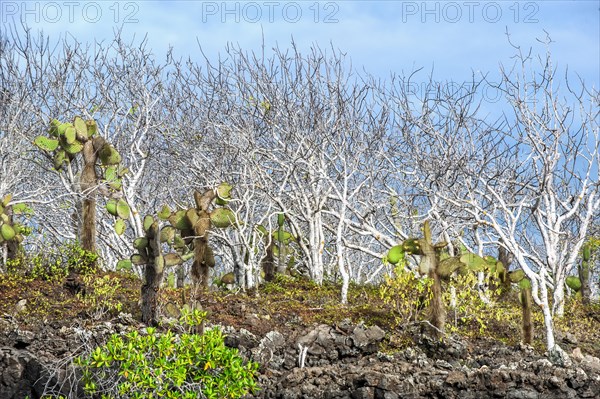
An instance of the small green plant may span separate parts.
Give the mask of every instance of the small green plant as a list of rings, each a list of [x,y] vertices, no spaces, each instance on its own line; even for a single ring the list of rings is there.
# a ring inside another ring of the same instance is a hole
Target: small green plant
[[[114,334],[105,345],[96,348],[87,356],[78,358],[77,363],[82,372],[82,380],[87,397],[116,398],[201,398],[216,399],[227,398],[236,399],[254,391],[258,388],[255,380],[258,364],[251,362],[245,363],[236,350],[225,346],[223,334],[220,329],[215,327],[200,334],[185,333],[177,334],[170,330],[164,333],[159,332],[156,328],[148,327],[141,333],[133,331],[123,336]],[[191,330],[204,322],[206,313],[185,308],[181,311],[180,323]]]
[[[23,255],[11,260],[7,261],[6,267],[8,274],[24,275],[30,278],[54,282],[60,281],[66,277],[70,272],[76,272],[82,275],[89,275],[97,272],[97,267],[96,262],[98,258],[98,254],[83,249],[77,241],[64,243],[58,247],[43,251],[27,256]]]
[[[446,304],[452,311],[454,318],[446,325],[450,332],[459,332],[468,333],[476,330],[479,335],[483,335],[486,331],[488,327],[486,320],[492,310],[490,304],[486,304],[479,294],[476,287],[478,283],[477,275],[471,273],[459,274],[451,278],[448,289],[444,292],[444,300]],[[496,293],[489,291],[488,295],[496,296]],[[461,326],[467,327],[463,330]]]
[[[422,313],[421,311],[429,306],[432,295],[431,287],[433,280],[426,277],[419,277],[414,273],[405,269],[405,261],[402,259],[395,263],[393,276],[385,276],[384,282],[379,288],[379,292],[380,298],[388,305],[392,305],[394,321],[399,325],[405,325],[409,323],[417,321]]]
[[[118,278],[107,275],[101,277],[91,274],[83,276],[83,282],[87,288],[84,296],[81,294],[83,303],[87,306],[88,314],[94,319],[99,319],[108,313],[119,313],[122,309],[122,303],[118,300],[117,296],[122,287]]]

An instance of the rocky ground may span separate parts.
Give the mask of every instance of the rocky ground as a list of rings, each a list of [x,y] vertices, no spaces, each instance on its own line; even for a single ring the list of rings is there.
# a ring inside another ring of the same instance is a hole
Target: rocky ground
[[[509,347],[485,340],[474,343],[452,337],[441,343],[422,335],[417,344],[400,351],[390,353],[380,350],[386,339],[387,332],[375,325],[369,327],[348,322],[332,326],[323,324],[297,329],[273,330],[259,336],[246,329],[224,326],[227,333],[226,345],[238,348],[242,355],[261,364],[259,383],[262,389],[253,397],[287,399],[320,398],[385,399],[412,398],[489,398],[538,399],[600,398],[600,359],[584,355],[576,348],[571,354],[572,363],[562,367],[554,365],[527,346]],[[109,335],[133,328],[144,328],[130,317],[123,315],[117,319],[86,327],[46,325],[35,331],[20,329],[5,317],[0,324],[0,398],[11,399],[39,398],[51,388],[73,398],[77,396],[70,384],[70,375],[59,371],[84,344],[99,343]]]
[[[473,336],[466,338],[453,334],[442,341],[434,340],[422,331],[423,323],[406,324],[401,335],[403,342],[397,342],[399,336],[391,325],[377,322],[376,314],[346,314],[347,308],[332,309],[343,317],[326,322],[310,315],[323,311],[329,305],[314,303],[324,299],[311,299],[306,289],[292,298],[271,297],[269,305],[242,295],[229,294],[208,298],[203,305],[209,312],[209,323],[221,326],[226,333],[226,345],[239,349],[241,355],[260,364],[259,384],[261,388],[253,397],[286,399],[347,398],[357,399],[444,398],[478,399],[483,398],[541,399],[600,398],[600,359],[585,353],[595,343],[583,342],[572,333],[559,333],[559,343],[570,354],[570,362],[560,365],[552,364],[539,349],[519,344],[503,344],[497,339]],[[20,317],[18,312],[8,312],[0,306],[0,399],[41,398],[43,393],[59,392],[70,398],[78,398],[74,375],[64,371],[81,348],[100,345],[110,334],[143,329],[134,312],[110,314],[94,318],[78,307],[76,316],[65,318],[54,317],[29,319]],[[0,287],[0,292],[12,302],[10,309],[20,306],[17,299],[27,295],[25,290],[10,295]],[[59,310],[49,307],[49,314],[57,315]],[[65,293],[53,294],[48,296],[62,297]]]

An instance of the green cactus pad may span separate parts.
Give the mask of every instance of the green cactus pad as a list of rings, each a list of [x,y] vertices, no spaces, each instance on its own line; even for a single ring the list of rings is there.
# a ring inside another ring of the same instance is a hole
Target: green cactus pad
[[[97,133],[97,125],[95,121],[93,120],[86,120],[87,132],[88,139],[89,138],[93,136]]]
[[[121,165],[119,165],[118,170],[118,177],[122,178],[122,177],[126,175],[130,172],[128,168]]]
[[[518,284],[521,289],[527,289],[531,288],[531,281],[527,278],[525,278],[518,283]]]
[[[155,221],[153,217],[150,215],[146,215],[144,218],[143,223],[143,227],[146,232],[149,231],[152,225]]]
[[[175,253],[169,253],[164,256],[165,265],[168,267],[179,265],[183,263],[183,260],[179,254]]]
[[[171,210],[169,209],[168,205],[165,204],[157,214],[158,218],[164,221],[164,220],[168,220],[171,214]]]
[[[188,220],[191,227],[193,228],[198,222],[200,218],[195,208],[191,208],[186,211],[185,215]]]
[[[505,268],[503,263],[499,261],[495,261],[495,262],[496,263],[492,263],[485,261],[487,262],[487,266],[486,266],[490,271],[498,276],[503,276],[506,272],[506,268]],[[491,258],[493,259],[495,260],[495,258]]]
[[[169,217],[169,221],[173,227],[174,227],[180,230],[184,230],[191,229],[192,227],[189,220],[186,215],[186,210],[180,210],[176,212],[175,212]]]
[[[573,290],[577,292],[581,289],[582,284],[580,279],[576,276],[568,276],[566,279],[566,285]]]
[[[122,181],[121,179],[118,179],[108,182],[109,186],[112,190],[119,191],[121,190],[122,186]]]
[[[414,254],[421,255],[422,253],[421,244],[420,244],[418,239],[410,238],[408,239],[407,239],[402,243],[402,247],[404,252],[410,254]]]
[[[185,243],[184,239],[180,236],[175,234],[173,242],[174,240],[174,242],[173,246],[177,249],[181,249],[185,247]]]
[[[64,150],[60,149],[54,153],[53,160],[54,164],[54,168],[59,171],[61,170],[63,165],[68,162],[68,158],[66,153]]]
[[[293,236],[290,232],[280,229],[277,230],[273,232],[273,237],[278,241],[282,243],[286,244],[293,240]]]
[[[34,210],[25,203],[17,203],[12,206],[13,213],[16,214],[32,213],[33,211]]]
[[[517,283],[524,279],[526,276],[525,272],[521,269],[517,269],[519,270],[512,271],[508,273],[508,276],[511,282],[516,283]]]
[[[73,126],[71,123],[60,123],[62,124],[58,125],[57,130],[58,136],[64,136],[66,129]]]
[[[169,243],[173,241],[175,237],[175,235],[176,229],[171,226],[166,226],[161,229],[160,234],[160,242],[165,243]]]
[[[278,225],[279,227],[283,227],[285,220],[285,214],[283,213],[278,213],[277,219]]]
[[[483,258],[473,253],[469,252],[460,256],[460,261],[473,271],[484,271],[488,264]]]
[[[109,166],[105,168],[104,173],[104,179],[109,182],[112,181],[117,180],[119,177],[117,171],[117,167],[115,166]]]
[[[223,199],[219,197],[216,197],[215,200],[215,204],[219,206],[226,206],[229,202],[229,200]]]
[[[16,234],[15,229],[14,231],[13,227],[8,224],[4,223],[0,228],[0,234],[5,241],[9,241],[15,238]]]
[[[437,271],[439,275],[443,278],[447,278],[451,276],[454,272],[464,267],[464,264],[461,262],[459,257],[450,257],[443,260],[438,264]]]
[[[148,239],[145,237],[138,237],[140,238],[136,238],[133,242],[133,247],[139,251],[142,252],[147,246],[148,248]]]
[[[115,223],[114,228],[115,231],[117,235],[121,235],[125,232],[126,226],[124,219],[118,218]]]
[[[117,209],[117,200],[115,199],[110,199],[106,204],[106,209],[108,213],[114,216],[118,216]]]
[[[49,138],[44,136],[39,136],[34,139],[34,144],[39,148],[44,151],[51,152],[57,149],[59,144],[59,140]]]
[[[160,272],[164,269],[165,265],[165,260],[164,256],[160,255],[154,258],[155,267],[158,272]]]
[[[0,214],[0,218],[2,221],[2,223],[10,224],[10,220],[9,216],[3,213],[4,214]]]
[[[63,149],[69,154],[74,155],[82,151],[83,149],[83,144],[76,140],[72,143],[68,143],[63,141],[61,144]]]
[[[100,150],[98,155],[103,165],[117,165],[122,161],[121,156],[118,152],[112,145],[105,143]]]
[[[166,226],[161,229],[160,230],[160,242],[172,243],[175,238],[175,228],[172,226]]]
[[[128,204],[124,199],[120,199],[117,204],[116,209],[117,213],[119,217],[126,220],[130,217],[130,208]]]
[[[498,261],[495,257],[488,255],[487,255],[482,258],[490,265],[495,265]]]
[[[133,265],[144,265],[148,263],[148,260],[143,256],[139,254],[135,254],[130,257],[130,260]]]
[[[210,220],[215,227],[224,228],[228,227],[235,223],[235,215],[231,209],[225,208],[217,208],[210,213]]]
[[[403,258],[404,260],[404,251],[402,245],[396,245],[391,248],[388,252],[387,257],[388,262],[395,265],[395,264],[399,263]]]
[[[73,123],[76,132],[76,136],[78,140],[82,141],[86,141],[88,138],[88,130],[86,122],[80,117],[76,116]]]
[[[230,197],[230,193],[233,187],[232,185],[226,182],[223,182],[217,186],[217,195],[222,198],[225,199],[229,199]]]
[[[23,232],[25,228],[26,227],[19,223],[14,223],[12,226],[14,230],[17,235]]]
[[[64,137],[64,141],[68,144],[72,144],[76,141],[77,137],[76,131],[75,127],[71,126],[65,130]]]
[[[118,261],[116,265],[116,270],[119,271],[130,271],[132,268],[132,261],[128,259],[124,259],[119,261]]]
[[[212,268],[215,267],[216,263],[214,255],[214,253],[211,247],[207,247],[205,252],[204,255],[204,261],[207,266]]]
[[[591,259],[591,247],[589,244],[585,244],[582,249],[582,256],[583,260],[587,262],[588,261]]]
[[[6,194],[2,199],[1,203],[3,207],[9,206],[8,205],[12,199],[12,194],[8,193],[10,194]]]
[[[235,283],[235,276],[233,272],[230,272],[222,276],[220,280],[221,284],[229,285]]]
[[[48,129],[48,133],[53,137],[59,137],[58,128],[61,124],[61,122],[56,119],[54,119],[52,120],[51,121]]]

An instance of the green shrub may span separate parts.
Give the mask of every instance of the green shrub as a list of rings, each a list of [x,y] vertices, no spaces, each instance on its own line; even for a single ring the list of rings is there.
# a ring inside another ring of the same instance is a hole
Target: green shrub
[[[452,276],[446,287],[443,297],[447,308],[449,309],[450,315],[447,325],[448,331],[453,333],[460,332],[467,334],[483,335],[488,327],[488,320],[498,308],[493,305],[498,298],[499,291],[487,290],[485,295],[488,295],[490,303],[485,302],[477,288],[478,280],[477,276],[473,273],[466,273],[468,274]]]
[[[210,399],[239,398],[258,389],[255,380],[258,364],[251,362],[245,364],[235,349],[225,347],[223,333],[217,327],[200,334],[187,333],[177,334],[171,331],[160,333],[154,328],[148,327],[143,334],[133,330],[124,336],[113,335],[105,345],[96,348],[86,357],[78,358],[77,363],[81,367],[85,392],[89,397],[114,398],[206,398]],[[188,327],[193,327],[203,322],[205,314],[198,311],[186,311],[184,308],[180,322]]]
[[[87,314],[94,319],[98,320],[108,313],[117,313],[121,311],[123,306],[118,298],[118,294],[123,288],[118,278],[109,275],[99,276],[90,274],[83,277],[83,282],[86,287],[85,293],[79,294],[87,310]]]
[[[387,305],[391,305],[394,319],[397,325],[405,325],[417,321],[422,314],[422,310],[428,307],[432,295],[430,287],[434,281],[430,278],[418,276],[414,273],[405,269],[405,261],[400,261],[394,268],[394,276],[385,276],[384,281],[379,288],[380,297]]]
[[[11,274],[23,274],[31,278],[49,281],[59,281],[66,277],[70,272],[75,272],[85,275],[93,274],[97,271],[96,266],[96,262],[98,258],[98,254],[83,249],[78,242],[67,242],[56,248],[48,249],[26,257],[22,256],[7,262],[7,272]]]

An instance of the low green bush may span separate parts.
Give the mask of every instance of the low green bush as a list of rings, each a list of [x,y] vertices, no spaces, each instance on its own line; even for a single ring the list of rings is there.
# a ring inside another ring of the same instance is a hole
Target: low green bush
[[[430,288],[433,282],[430,278],[417,276],[414,272],[405,269],[405,262],[400,262],[394,266],[394,272],[392,276],[386,275],[379,289],[379,294],[384,303],[392,307],[392,314],[397,325],[401,326],[418,321],[425,316],[423,310],[428,307],[432,297]]]
[[[26,256],[23,255],[15,259],[7,261],[6,269],[9,274],[17,274],[24,275],[33,279],[39,279],[49,281],[59,281],[65,278],[71,271],[86,275],[95,273],[97,270],[96,262],[98,259],[98,254],[83,249],[77,241],[64,243],[57,248],[53,248]]]
[[[77,363],[82,371],[84,390],[89,397],[106,399],[113,398],[178,398],[237,399],[257,389],[255,378],[259,365],[252,362],[245,363],[236,350],[225,346],[223,334],[219,328],[212,328],[201,334],[185,333],[177,334],[170,330],[163,333],[154,328],[149,327],[143,332],[132,331],[123,336],[114,334],[105,345],[97,347],[87,356],[78,358]],[[202,324],[205,314],[201,312],[183,309],[180,322],[188,327],[192,327]]]

